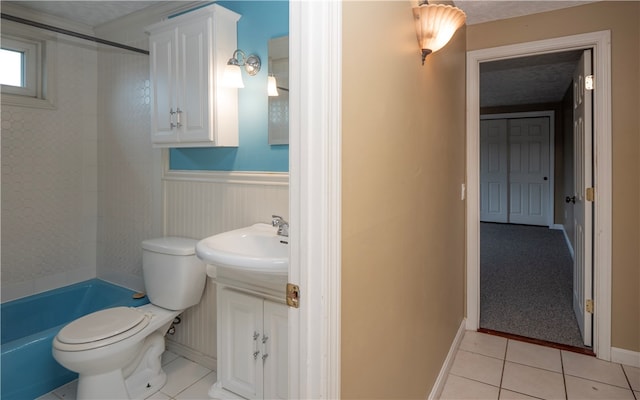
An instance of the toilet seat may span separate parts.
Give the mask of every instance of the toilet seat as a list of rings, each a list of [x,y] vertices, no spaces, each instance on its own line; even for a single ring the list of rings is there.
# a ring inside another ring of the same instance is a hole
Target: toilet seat
[[[65,326],[57,335],[54,344],[59,350],[70,351],[81,351],[105,346],[128,338],[135,335],[147,326],[151,318],[150,313],[144,313],[134,308],[124,307],[114,307],[89,314],[78,319]]]

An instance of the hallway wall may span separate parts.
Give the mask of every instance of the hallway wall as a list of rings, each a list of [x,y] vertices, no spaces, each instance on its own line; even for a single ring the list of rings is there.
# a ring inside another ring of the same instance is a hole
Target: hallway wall
[[[425,65],[421,66],[420,53],[416,38],[410,1],[343,2],[343,40],[342,247],[341,398],[427,398],[464,316],[464,202],[460,200],[460,186],[465,178],[465,29],[461,28],[448,45],[438,52],[428,56]]]

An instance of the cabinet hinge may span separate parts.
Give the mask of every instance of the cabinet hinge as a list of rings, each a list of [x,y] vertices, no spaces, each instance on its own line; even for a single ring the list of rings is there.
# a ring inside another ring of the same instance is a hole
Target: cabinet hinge
[[[585,197],[587,201],[593,202],[595,199],[595,191],[593,187],[588,187],[590,188],[586,188],[586,190]]]
[[[286,290],[286,301],[288,306],[291,307],[295,308],[299,308],[299,304],[300,292],[299,286],[291,283],[287,283]]]
[[[589,75],[585,77],[585,89],[588,90],[594,90],[595,81],[593,75]]]
[[[585,306],[586,312],[593,314],[594,310],[594,303],[592,299],[587,299],[586,302]]]

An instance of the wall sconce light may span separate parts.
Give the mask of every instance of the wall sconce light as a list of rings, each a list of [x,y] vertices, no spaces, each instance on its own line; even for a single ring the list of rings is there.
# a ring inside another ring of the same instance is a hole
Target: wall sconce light
[[[244,66],[246,72],[251,76],[255,76],[260,71],[261,63],[259,56],[251,53],[248,57],[242,50],[238,49],[234,51],[232,57],[228,61],[223,74],[223,80],[226,87],[240,88],[244,88],[244,84],[240,67]]]
[[[437,4],[430,4],[426,1],[413,9],[413,13],[415,22],[417,38],[422,52],[422,65],[424,65],[426,56],[437,51],[446,45],[458,28],[465,24],[466,17],[465,13],[460,9],[451,5]]]
[[[279,96],[277,85],[277,82],[275,76],[271,75],[269,75],[267,83],[268,83],[267,88],[268,92],[268,96],[274,97],[275,96]]]

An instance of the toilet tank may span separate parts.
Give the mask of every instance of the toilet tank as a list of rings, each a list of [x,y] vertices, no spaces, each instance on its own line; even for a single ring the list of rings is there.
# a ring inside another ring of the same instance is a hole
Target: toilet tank
[[[143,252],[143,271],[145,288],[149,299],[151,303],[160,307],[171,310],[183,310],[199,303],[206,283],[206,269],[205,264],[195,256],[195,247],[198,240],[178,237],[162,237],[164,238],[149,239],[142,242]]]

